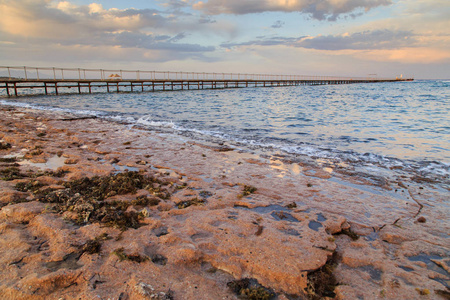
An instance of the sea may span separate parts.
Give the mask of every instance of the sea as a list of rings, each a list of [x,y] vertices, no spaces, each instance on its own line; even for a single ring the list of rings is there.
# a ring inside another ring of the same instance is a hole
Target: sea
[[[69,112],[82,116],[93,116],[132,127],[160,132],[203,142],[229,146],[242,151],[256,151],[265,155],[276,155],[290,161],[306,161],[326,166],[344,166],[372,176],[385,176],[391,178],[418,178],[423,182],[437,183],[448,190],[450,185],[450,80],[417,80],[409,82],[369,83],[337,85],[293,86],[283,87],[249,88],[131,93],[127,92],[80,94],[73,92],[61,95],[25,95],[17,97],[7,97],[5,91],[0,91],[0,105]]]

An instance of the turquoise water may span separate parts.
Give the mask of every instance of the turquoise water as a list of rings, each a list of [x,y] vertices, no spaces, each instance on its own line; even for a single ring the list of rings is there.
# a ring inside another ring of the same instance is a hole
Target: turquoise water
[[[48,110],[60,110],[83,114],[95,115],[113,121],[123,122],[150,129],[157,129],[211,142],[228,143],[237,147],[257,148],[292,156],[360,164],[366,166],[372,165],[389,169],[395,168],[412,170],[427,176],[437,176],[448,181],[450,161],[450,81],[415,81],[408,82],[319,86],[299,86],[287,87],[184,91],[145,93],[75,94],[55,96],[23,96],[16,98],[0,98],[0,105],[28,106]]]

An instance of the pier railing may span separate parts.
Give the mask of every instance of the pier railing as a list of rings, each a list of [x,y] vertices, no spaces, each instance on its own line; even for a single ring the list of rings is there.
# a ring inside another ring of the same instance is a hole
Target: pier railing
[[[227,73],[205,72],[185,72],[163,71],[126,70],[116,69],[99,69],[40,67],[22,67],[0,66],[0,78],[13,80],[38,81],[44,80],[67,81],[77,80],[78,81],[99,81],[109,81],[113,80],[118,81],[124,80],[129,81],[153,81],[166,80],[170,81],[175,80],[192,80],[196,81],[201,80],[219,80],[223,81],[227,80],[236,81],[254,80],[261,81],[303,81],[307,80],[318,81],[356,80],[377,81],[388,81],[400,78],[383,78],[375,76],[361,77],[320,76],[300,75],[253,74],[249,73]]]
[[[363,77],[313,76],[299,75],[281,75],[265,74],[231,73],[183,72],[103,69],[62,68],[20,67],[0,66],[0,96],[18,96],[20,90],[22,95],[27,95],[71,93],[134,92],[138,91],[145,92],[212,89],[259,87],[344,84],[387,82],[400,81],[408,81],[413,79],[393,78],[380,78],[375,76]]]

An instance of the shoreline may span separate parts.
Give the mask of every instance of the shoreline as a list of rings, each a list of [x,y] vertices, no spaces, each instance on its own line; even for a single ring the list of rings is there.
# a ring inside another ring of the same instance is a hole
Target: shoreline
[[[83,119],[66,113],[46,112],[28,109],[1,107],[1,157],[19,157],[14,161],[1,163],[0,169],[17,168],[19,173],[27,176],[0,181],[1,190],[0,233],[3,237],[0,249],[3,273],[0,277],[0,296],[6,299],[80,298],[121,299],[236,299],[236,287],[245,284],[236,280],[251,278],[250,286],[262,293],[275,293],[279,299],[296,299],[332,296],[338,299],[353,299],[357,298],[420,299],[427,295],[444,299],[449,295],[449,252],[448,241],[449,223],[448,190],[438,189],[430,184],[413,182],[407,178],[402,182],[388,182],[375,186],[364,178],[355,178],[354,174],[338,176],[304,163],[283,161],[282,157],[267,157],[230,148],[224,145],[206,145],[181,137],[155,131],[147,131],[97,119]],[[52,212],[49,202],[37,201],[39,193],[46,189],[52,192],[68,190],[66,184],[87,177],[125,174],[126,169],[160,180],[149,187],[138,187],[135,192],[105,196],[100,202],[122,201],[128,203],[124,213],[140,215],[137,228],[112,226],[101,221],[87,218],[85,223],[75,224],[74,207]],[[91,254],[81,250],[91,240],[101,244],[99,252]],[[130,204],[140,196],[159,200],[157,205]],[[31,182],[39,182],[37,189],[17,190],[18,182],[26,186]],[[328,287],[315,283],[314,278],[323,278],[330,274]],[[54,173],[42,174],[45,167],[51,167]],[[100,241],[98,237],[105,234],[113,238]],[[161,197],[161,189],[169,194]],[[143,258],[139,263],[131,258]]]

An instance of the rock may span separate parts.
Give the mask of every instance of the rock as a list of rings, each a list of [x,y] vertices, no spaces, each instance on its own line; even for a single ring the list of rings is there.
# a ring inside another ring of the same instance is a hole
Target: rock
[[[426,218],[422,216],[418,218],[417,221],[417,222],[422,223],[426,223]]]
[[[37,215],[41,214],[45,208],[45,204],[35,201],[29,202],[10,205],[3,207],[0,213],[0,219],[6,219],[12,222],[17,223],[27,223],[31,220]]]
[[[69,158],[65,160],[64,163],[67,164],[76,164],[78,163],[78,159],[73,158]]]
[[[324,223],[323,225],[325,226],[326,232],[333,235],[342,231],[350,228],[350,226],[347,222],[345,217],[341,216],[340,216],[336,219],[327,219]]]
[[[198,250],[192,247],[182,247],[184,248],[177,249],[172,257],[168,257],[169,260],[175,264],[189,264],[198,262],[202,257],[202,253]]]

